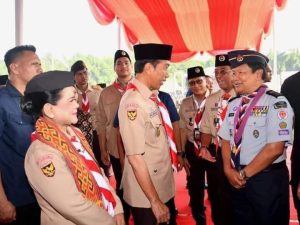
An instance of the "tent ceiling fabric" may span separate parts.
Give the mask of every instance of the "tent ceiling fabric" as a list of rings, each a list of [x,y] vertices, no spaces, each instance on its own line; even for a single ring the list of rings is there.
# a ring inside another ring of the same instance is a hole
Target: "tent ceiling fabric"
[[[288,0],[180,0],[161,0],[157,1],[137,0],[88,0],[92,12],[96,20],[102,25],[106,25],[112,22],[117,17],[123,26],[128,40],[131,44],[142,43],[164,43],[173,45],[173,50],[172,61],[176,62],[184,60],[193,56],[198,52],[202,52],[206,51],[215,54],[232,49],[244,49],[246,48],[259,50],[262,38],[269,33],[274,8],[282,9]]]

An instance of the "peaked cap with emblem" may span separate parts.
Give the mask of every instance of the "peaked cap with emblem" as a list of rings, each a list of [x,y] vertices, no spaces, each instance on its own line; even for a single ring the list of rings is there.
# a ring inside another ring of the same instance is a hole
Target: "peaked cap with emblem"
[[[42,73],[34,77],[27,83],[25,91],[25,94],[29,94],[32,93],[50,91],[60,89],[74,85],[74,79],[73,74],[72,72],[64,71],[47,71],[49,72]]]
[[[237,67],[243,64],[252,63],[260,63],[266,67],[269,60],[268,57],[256,51],[250,50],[234,50],[236,51],[232,51],[228,52],[228,56],[230,65],[232,69]]]
[[[188,80],[191,79],[198,77],[204,76],[205,78],[206,76],[204,70],[201,66],[195,66],[197,67],[192,67],[187,69],[187,78]]]
[[[131,63],[131,60],[127,52],[123,50],[118,50],[115,52],[114,59],[114,65],[116,63],[117,59],[121,58],[122,57],[127,57]]]
[[[162,44],[149,43],[147,44],[142,44],[134,45],[134,49],[135,59],[138,60],[169,60],[171,59],[172,51],[172,45]]]
[[[219,54],[221,55],[216,55],[215,60],[215,67],[222,66],[230,66],[229,60],[228,59],[228,55],[226,54]]]

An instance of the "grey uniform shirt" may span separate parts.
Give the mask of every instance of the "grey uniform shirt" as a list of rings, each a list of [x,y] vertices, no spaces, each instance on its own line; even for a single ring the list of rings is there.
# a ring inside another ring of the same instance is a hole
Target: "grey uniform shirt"
[[[287,142],[291,140],[292,138],[293,119],[294,115],[293,111],[287,99],[283,96],[275,96],[274,94],[266,92],[261,97],[253,108],[245,127],[242,137],[240,156],[240,165],[248,165],[253,159],[263,148],[266,144],[283,141]],[[230,145],[234,146],[234,118],[240,104],[242,98],[240,97],[232,100],[229,104],[227,113],[223,123],[218,133],[218,134],[222,139],[230,141]],[[286,159],[286,155],[285,152],[272,163],[277,163]],[[252,99],[249,104],[251,104]]]

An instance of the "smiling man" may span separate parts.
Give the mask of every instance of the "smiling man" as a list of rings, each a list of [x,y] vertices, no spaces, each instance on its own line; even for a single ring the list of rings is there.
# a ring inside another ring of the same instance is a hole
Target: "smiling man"
[[[289,187],[288,170],[286,164],[286,145],[292,138],[293,117],[294,113],[289,103],[285,97],[280,94],[270,90],[263,84],[266,77],[266,71],[267,61],[265,56],[255,51],[247,50],[236,50],[228,53],[230,65],[233,72],[233,83],[238,96],[230,101],[225,119],[218,133],[222,140],[222,153],[224,164],[224,171],[232,187],[232,195],[235,223],[237,225],[285,225],[289,224]]]
[[[187,73],[188,86],[192,93],[192,95],[184,99],[181,104],[179,111],[180,119],[180,124],[179,122],[181,136],[182,150],[183,148],[190,167],[187,173],[187,186],[190,198],[190,204],[192,211],[192,213],[197,225],[206,225],[204,202],[205,174],[205,161],[198,157],[200,150],[200,128],[201,118],[204,110],[206,97],[207,92],[208,92],[206,80],[206,76],[202,67],[200,66],[188,68]]]
[[[221,151],[220,140],[217,135],[217,133],[220,128],[225,117],[229,99],[236,96],[233,86],[233,76],[228,59],[227,55],[221,54],[223,55],[217,55],[215,59],[215,77],[220,89],[220,90],[207,97],[205,108],[200,128],[201,134],[201,157],[209,161],[206,167],[209,199],[211,203],[212,217],[215,225],[224,225],[233,224],[233,219],[230,194],[229,191],[229,185],[224,173]]]
[[[175,185],[172,170],[172,165],[176,165],[176,152],[169,143],[167,139],[173,135],[171,122],[166,108],[163,109],[162,103],[153,92],[153,90],[158,90],[163,83],[168,77],[168,69],[170,62],[172,46],[160,44],[142,44],[134,46],[135,60],[136,58],[135,67],[136,78],[128,85],[128,89],[121,100],[118,113],[120,124],[120,131],[126,153],[123,176],[124,200],[131,206],[131,210],[135,224],[152,225],[168,223],[172,225],[176,225],[174,200],[175,190]],[[169,126],[168,131],[165,126]]]

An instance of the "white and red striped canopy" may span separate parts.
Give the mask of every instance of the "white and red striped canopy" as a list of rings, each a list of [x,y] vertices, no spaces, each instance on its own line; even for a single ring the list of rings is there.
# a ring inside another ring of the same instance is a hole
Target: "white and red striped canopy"
[[[123,25],[127,38],[131,44],[142,43],[164,43],[173,45],[173,52],[172,61],[176,62],[184,60],[193,56],[198,52],[206,52],[215,53],[232,49],[241,49],[250,48],[259,50],[263,36],[269,32],[271,22],[273,15],[273,11],[276,6],[279,9],[283,8],[287,0],[89,0],[91,11],[98,22],[103,25],[111,23],[117,17]]]

